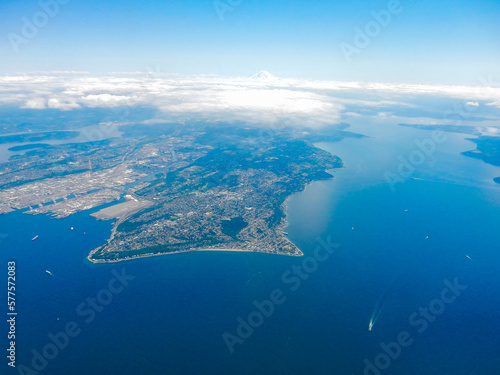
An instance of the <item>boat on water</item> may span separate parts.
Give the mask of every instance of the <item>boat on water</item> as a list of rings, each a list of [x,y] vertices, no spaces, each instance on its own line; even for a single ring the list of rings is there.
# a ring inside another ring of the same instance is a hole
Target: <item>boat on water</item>
[[[39,236],[40,235],[36,235],[36,236],[32,238],[32,241],[35,241]]]
[[[44,271],[47,273],[48,273],[48,274],[53,276],[53,274],[48,270]]]

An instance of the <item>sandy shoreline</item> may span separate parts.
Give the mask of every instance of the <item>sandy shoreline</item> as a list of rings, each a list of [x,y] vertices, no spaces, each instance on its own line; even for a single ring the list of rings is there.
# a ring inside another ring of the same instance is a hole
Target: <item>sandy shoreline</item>
[[[87,260],[94,264],[105,263],[115,263],[130,260],[149,257],[175,254],[200,251],[223,252],[241,252],[256,253],[291,256],[304,256],[303,252],[286,236],[282,235],[289,242],[301,253],[295,254],[275,252],[258,251],[241,249],[219,248],[209,248],[193,249],[169,252],[153,254],[149,254],[139,255],[117,259],[110,260],[108,259],[91,259],[92,255],[100,249],[100,247],[91,251],[87,257]],[[289,195],[282,204],[281,207],[283,209],[284,215],[283,221],[277,227],[276,231],[282,233],[284,229],[288,226],[288,220],[287,204],[290,197]],[[113,227],[111,235],[107,242],[112,241],[116,233],[118,225],[126,219],[126,217],[117,220]]]
[[[254,253],[267,254],[289,256],[297,256],[295,257],[303,256],[303,253],[299,254],[279,253],[265,252],[249,250],[237,249],[200,249],[194,249],[178,251],[169,252],[153,254],[147,254],[128,257],[120,259],[108,260],[109,259],[104,260],[100,259],[98,260],[90,258],[99,248],[94,250],[87,256],[87,260],[93,264],[112,263],[116,263],[129,260],[159,256],[193,252],[207,251],[214,252],[241,252]]]
[[[292,256],[300,257],[304,255],[303,253],[287,236],[283,235],[284,238],[296,248],[299,252],[298,254],[294,254],[277,252],[270,252],[250,250],[241,249],[219,248],[209,248],[193,249],[169,252],[153,254],[147,254],[121,258],[123,259],[105,260],[101,259],[97,260],[91,258],[92,255],[100,249],[100,247],[91,251],[87,257],[87,260],[94,264],[103,263],[115,263],[123,261],[156,256],[167,255],[199,251],[224,252],[244,252]],[[277,226],[276,231],[282,233],[284,229],[288,226],[288,212],[287,208],[289,199],[294,195],[303,191],[308,187],[309,184],[304,187],[304,189],[287,197],[281,205],[284,215],[282,222]],[[118,225],[127,218],[126,217],[119,218],[112,229],[111,237],[108,239],[108,243],[113,240],[114,236],[115,236]],[[332,172],[336,170],[333,168]]]

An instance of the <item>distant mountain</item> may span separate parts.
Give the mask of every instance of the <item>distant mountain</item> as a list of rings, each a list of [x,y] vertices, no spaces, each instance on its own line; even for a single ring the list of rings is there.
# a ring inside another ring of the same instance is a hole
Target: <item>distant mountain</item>
[[[261,80],[274,80],[278,78],[276,77],[267,71],[263,70],[251,76],[250,79]]]

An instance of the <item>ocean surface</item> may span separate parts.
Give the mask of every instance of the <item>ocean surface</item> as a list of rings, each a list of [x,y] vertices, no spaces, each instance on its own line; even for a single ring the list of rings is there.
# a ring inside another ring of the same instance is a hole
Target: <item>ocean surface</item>
[[[305,252],[305,258],[233,252],[197,252],[148,258],[106,265],[90,265],[85,256],[109,237],[111,223],[96,220],[84,212],[59,220],[16,212],[0,216],[0,274],[6,278],[7,261],[15,260],[17,269],[17,364],[32,368],[33,353],[41,353],[50,342],[49,335],[64,331],[66,323],[75,322],[80,330],[38,373],[54,375],[227,374],[339,374],[460,375],[500,373],[500,292],[500,186],[491,180],[500,174],[500,169],[459,154],[476,147],[464,135],[450,133],[409,175],[391,187],[386,178],[387,172],[397,174],[401,159],[408,159],[417,148],[415,141],[429,140],[432,132],[360,120],[349,129],[369,137],[317,145],[341,157],[346,167],[334,172],[335,179],[315,182],[288,201],[289,237]],[[233,346],[231,354],[222,336],[226,332],[236,337],[239,323],[257,310],[253,302],[268,300],[275,288],[283,293],[282,303]],[[300,284],[289,282],[294,265],[302,267],[320,243],[330,241],[340,244],[326,260],[308,263]],[[121,292],[107,293],[114,271],[132,276]],[[452,302],[443,302],[442,294],[447,281],[468,287],[457,292]],[[88,323],[89,298],[112,296],[104,307],[92,308],[96,316]],[[432,307],[426,326],[409,321],[422,308]],[[406,345],[398,352],[392,344],[403,333]],[[4,356],[1,373],[19,373],[8,367]],[[6,323],[0,343],[7,349]],[[393,347],[392,357],[382,347]]]

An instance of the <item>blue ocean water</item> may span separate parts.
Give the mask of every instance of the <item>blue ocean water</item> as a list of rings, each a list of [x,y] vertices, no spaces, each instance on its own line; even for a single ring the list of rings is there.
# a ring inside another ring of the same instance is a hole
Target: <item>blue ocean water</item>
[[[32,367],[33,350],[41,352],[50,340],[48,335],[63,331],[67,322],[75,322],[80,330],[47,364],[40,374],[134,374],[364,374],[425,374],[432,375],[499,374],[500,353],[498,317],[500,272],[500,187],[490,180],[500,174],[500,169],[458,154],[475,146],[461,135],[452,134],[405,180],[390,188],[383,173],[397,171],[400,157],[407,158],[415,148],[415,140],[430,138],[430,132],[384,124],[364,124],[360,121],[351,128],[370,137],[318,145],[342,157],[346,168],[335,172],[335,180],[315,182],[288,201],[289,236],[306,254],[302,258],[231,252],[199,252],[156,257],[106,265],[92,265],[85,259],[89,251],[103,243],[109,235],[111,222],[98,222],[84,212],[59,220],[17,212],[0,216],[0,264],[6,270],[9,259],[17,262],[17,364]],[[281,290],[285,299],[248,337],[235,344],[231,355],[222,336],[226,332],[237,336],[238,316],[245,320],[256,308],[253,302],[267,300],[275,289]],[[439,299],[447,281],[455,282],[468,286],[420,333],[408,318]],[[328,236],[341,246],[304,277],[296,291],[282,277],[313,254],[320,238],[327,242]],[[112,270],[135,277],[101,310],[89,324],[84,321],[90,315],[78,314],[78,306],[89,308],[88,298],[95,298],[115,276]],[[385,364],[381,345],[394,342],[405,331],[413,342]],[[371,317],[380,311],[372,331],[367,330]],[[384,369],[366,370],[367,363],[383,365]],[[2,364],[9,374],[18,372]]]

